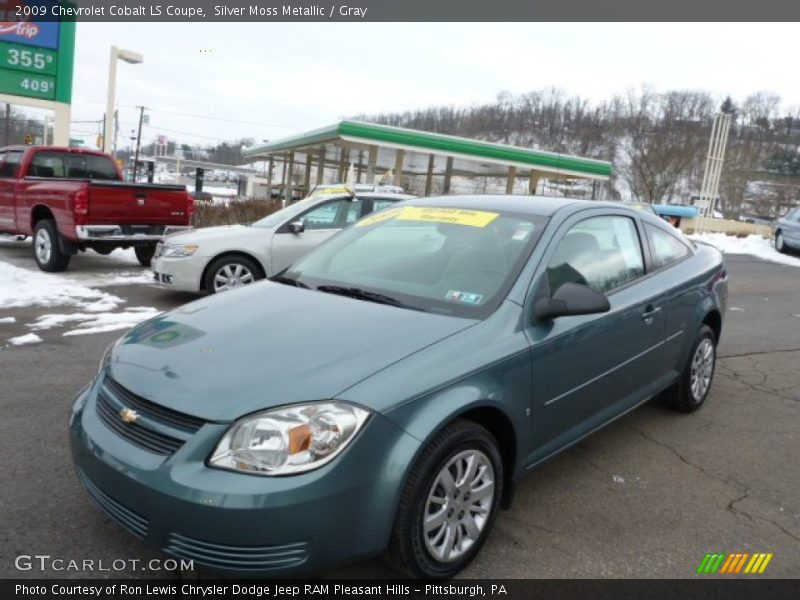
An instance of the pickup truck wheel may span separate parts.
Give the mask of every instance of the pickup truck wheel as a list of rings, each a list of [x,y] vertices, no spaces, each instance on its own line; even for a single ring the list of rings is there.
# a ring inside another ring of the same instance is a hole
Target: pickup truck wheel
[[[33,243],[33,252],[35,260],[40,269],[46,272],[60,272],[66,270],[72,255],[62,252],[59,242],[59,235],[55,221],[51,219],[43,219],[37,222],[34,232]]]
[[[148,245],[146,246],[136,246],[134,250],[135,250],[135,254],[140,264],[145,267],[150,267],[152,259],[155,253],[156,245]]]
[[[390,567],[413,577],[450,578],[461,570],[476,556],[491,530],[499,506],[503,485],[502,461],[496,440],[485,428],[471,421],[457,420],[438,433],[422,451],[411,471],[400,499],[387,552],[384,557]]]
[[[689,361],[681,375],[679,381],[661,395],[661,401],[667,407],[680,412],[692,412],[700,408],[708,396],[715,371],[716,353],[716,338],[710,327],[703,325],[699,330],[691,350]]]
[[[206,291],[210,293],[217,293],[234,289],[253,283],[257,280],[263,278],[261,271],[254,261],[244,256],[231,255],[218,258],[207,269],[204,283]]]

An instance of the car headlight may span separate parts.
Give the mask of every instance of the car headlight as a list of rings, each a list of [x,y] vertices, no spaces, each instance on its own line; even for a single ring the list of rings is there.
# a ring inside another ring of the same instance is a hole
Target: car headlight
[[[168,243],[163,245],[161,253],[162,257],[174,258],[187,257],[191,256],[198,250],[199,246],[195,244],[186,244]]]
[[[221,440],[209,459],[209,466],[267,476],[294,474],[316,469],[332,460],[350,443],[366,421],[370,413],[366,410],[352,405],[339,402],[320,402],[288,406],[269,410],[245,417],[234,423]]]

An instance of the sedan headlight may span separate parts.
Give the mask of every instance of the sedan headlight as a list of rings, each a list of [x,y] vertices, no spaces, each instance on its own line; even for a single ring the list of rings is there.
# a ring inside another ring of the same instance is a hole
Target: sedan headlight
[[[197,244],[186,244],[168,243],[163,245],[161,252],[161,257],[173,258],[188,257],[193,255],[199,248]]]
[[[267,476],[294,474],[312,470],[329,462],[349,444],[366,421],[370,413],[366,410],[352,405],[339,402],[321,402],[282,407],[251,415],[235,422],[223,437],[209,459],[209,466]]]

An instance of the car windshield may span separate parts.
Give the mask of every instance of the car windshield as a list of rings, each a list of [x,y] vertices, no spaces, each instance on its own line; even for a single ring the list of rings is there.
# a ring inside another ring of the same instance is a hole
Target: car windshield
[[[282,277],[282,281],[327,292],[352,296],[362,300],[380,302],[430,312],[483,319],[498,306],[515,280],[543,229],[546,219],[524,214],[443,207],[420,207],[404,205],[373,214],[361,220],[300,260]]]
[[[287,221],[303,212],[311,207],[321,199],[322,195],[313,195],[296,202],[277,211],[272,213],[261,219],[252,223],[251,226],[256,227],[273,228]],[[326,196],[325,199],[333,198],[337,195]],[[342,197],[346,197],[350,194],[341,194]]]

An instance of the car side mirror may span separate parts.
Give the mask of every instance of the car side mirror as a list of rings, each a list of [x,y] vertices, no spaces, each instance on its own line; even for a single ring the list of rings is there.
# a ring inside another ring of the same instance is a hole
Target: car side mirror
[[[607,297],[602,293],[586,285],[568,282],[561,285],[551,297],[541,296],[534,302],[534,322],[541,322],[551,320],[563,316],[594,314],[610,311],[610,305]]]
[[[303,221],[294,221],[289,223],[289,231],[294,234],[298,234],[304,232],[305,226]]]

